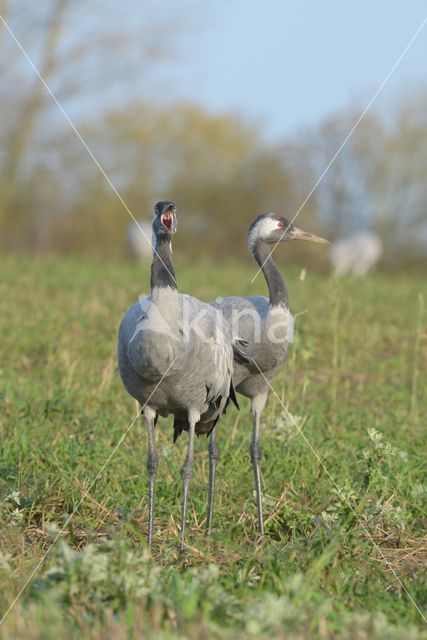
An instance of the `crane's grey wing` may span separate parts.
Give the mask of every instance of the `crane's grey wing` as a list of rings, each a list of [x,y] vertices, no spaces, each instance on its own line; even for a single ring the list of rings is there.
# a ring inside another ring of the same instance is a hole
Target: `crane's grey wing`
[[[257,357],[260,344],[262,350],[262,342],[263,324],[268,315],[269,307],[269,302],[267,298],[260,296],[253,296],[249,297],[239,296],[226,297],[210,304],[218,309],[229,326],[233,336],[233,350],[235,359],[242,364],[247,364],[253,366],[252,359]]]
[[[232,385],[233,360],[232,339],[228,324],[224,324],[223,318],[217,309],[190,296],[181,295],[181,324],[184,338],[191,347],[186,356],[186,362],[182,361],[179,365],[185,368],[194,367],[194,374],[186,381],[187,393],[192,384],[195,389],[202,384],[205,390],[205,409],[199,422],[196,426],[196,433],[210,433],[220,416],[224,411],[228,401],[234,395],[234,389]],[[176,418],[174,422],[174,441],[182,431],[188,428],[187,421],[182,419]]]
[[[213,402],[220,397],[228,397],[233,366],[232,337],[228,323],[224,322],[222,314],[210,305],[190,296],[182,296],[187,307],[185,311],[186,315],[190,320],[190,324],[186,327],[186,322],[183,322],[184,338],[189,329],[189,338],[194,333],[194,342],[198,352],[194,354],[197,359],[197,367],[198,373],[206,383],[208,390],[207,401]]]
[[[162,415],[166,415],[170,412],[180,408],[180,403],[173,393],[175,381],[170,379],[174,372],[173,366],[181,349],[179,341],[162,318],[150,297],[145,297],[130,307],[126,313],[120,325],[118,340],[118,365],[121,379],[127,391],[143,405],[150,399],[155,405],[157,411]],[[179,372],[175,372],[175,378],[179,377]]]
[[[119,327],[118,338],[118,361],[119,371],[123,381],[124,382],[130,378],[135,372],[132,366],[128,351],[130,345],[135,339],[138,334],[142,329],[142,322],[146,316],[146,312],[151,299],[147,296],[130,307],[124,316]]]
[[[268,316],[269,308],[269,300],[261,296],[252,296],[248,297],[240,296],[232,296],[216,300],[210,304],[215,308],[218,309],[231,328],[233,334],[235,338],[249,342],[259,341],[261,333],[262,324]]]
[[[224,298],[211,304],[223,314],[230,326],[233,334],[236,338],[233,348],[236,361],[244,365],[254,373],[259,373],[259,369],[266,371],[273,369],[283,360],[293,336],[293,320],[287,308],[283,306],[271,307],[268,299],[261,296],[241,297],[235,296]]]

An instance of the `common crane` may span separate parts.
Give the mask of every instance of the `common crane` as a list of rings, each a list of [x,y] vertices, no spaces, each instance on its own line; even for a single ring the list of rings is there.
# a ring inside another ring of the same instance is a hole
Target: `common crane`
[[[254,474],[257,503],[259,534],[264,534],[260,472],[261,448],[259,443],[260,437],[260,419],[267,400],[270,382],[284,361],[293,335],[293,319],[289,310],[287,290],[284,281],[271,256],[271,246],[277,243],[295,239],[305,240],[317,243],[328,244],[327,240],[300,230],[281,216],[268,212],[257,217],[250,226],[248,234],[249,251],[262,270],[269,289],[269,298],[258,296],[237,296],[221,298],[211,304],[221,311],[231,327],[234,334],[245,341],[245,359],[236,349],[233,378],[236,391],[251,399],[253,423],[250,451]],[[210,437],[215,439],[215,430]]]
[[[143,220],[136,221],[134,220],[129,223],[126,232],[126,243],[129,251],[133,257],[143,262],[148,263],[152,254],[152,250],[149,239],[151,235],[151,225],[149,221]]]
[[[365,277],[380,259],[383,253],[383,244],[379,236],[372,232],[366,231],[361,231],[351,236],[340,239],[333,243],[330,250],[329,255],[330,262],[334,267],[336,275],[340,276],[349,275],[353,275],[361,277]]]
[[[118,339],[118,362],[121,379],[126,389],[140,404],[147,424],[148,440],[149,505],[148,543],[151,547],[153,535],[154,488],[158,462],[154,430],[158,416],[174,415],[174,441],[182,430],[188,430],[188,449],[181,472],[183,483],[181,538],[181,549],[184,549],[188,492],[193,465],[194,435],[204,433],[209,434],[224,410],[229,398],[235,399],[232,381],[233,353],[231,334],[219,311],[193,297],[178,293],[172,258],[171,240],[177,225],[175,204],[167,201],[155,204],[153,222],[153,259],[151,269],[151,294],[131,306],[121,322]],[[212,511],[213,492],[209,489],[209,511]]]

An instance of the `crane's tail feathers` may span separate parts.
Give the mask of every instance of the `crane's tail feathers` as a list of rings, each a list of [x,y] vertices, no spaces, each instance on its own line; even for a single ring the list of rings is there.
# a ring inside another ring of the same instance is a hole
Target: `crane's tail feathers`
[[[210,437],[209,436],[215,427],[219,419],[219,415],[216,419],[208,423],[205,423],[206,429],[205,434],[206,432],[206,437]]]
[[[197,422],[196,427],[196,435],[200,435],[205,434],[209,436],[215,427],[220,417],[220,413],[215,419],[205,422]],[[188,420],[181,420],[175,417],[173,424],[174,433],[173,438],[174,444],[183,431],[189,431]],[[234,384],[231,377],[230,382],[229,394],[222,411],[224,415],[231,400],[234,403],[238,410],[240,410],[237,400]]]
[[[198,422],[196,425],[196,435],[198,436],[206,434],[208,437],[216,425],[218,421],[220,416],[219,416],[213,420],[206,422]],[[183,431],[188,431],[189,427],[188,422],[175,418],[173,425],[174,432],[173,437],[174,444]]]
[[[248,341],[244,340],[245,339],[236,338],[232,344],[233,352],[234,359],[239,362],[244,363],[250,363],[250,356],[246,353],[245,349],[249,345]]]
[[[226,408],[230,399],[234,404],[239,411],[240,409],[237,399],[234,384],[232,378],[230,381],[230,386],[229,397],[227,401]]]
[[[181,421],[176,418],[174,418],[173,428],[174,430],[173,439],[173,443],[175,443],[178,438],[184,430],[188,430],[188,423]]]

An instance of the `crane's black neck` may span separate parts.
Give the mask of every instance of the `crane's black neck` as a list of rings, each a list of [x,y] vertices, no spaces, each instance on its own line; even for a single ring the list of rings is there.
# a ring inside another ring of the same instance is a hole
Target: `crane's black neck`
[[[157,238],[157,245],[153,255],[153,261],[151,267],[151,292],[155,289],[163,289],[168,287],[173,290],[177,290],[176,278],[172,260],[172,252],[170,240],[163,238]]]
[[[288,293],[283,279],[270,253],[271,251],[270,245],[260,239],[255,241],[255,243],[251,249],[251,251],[256,261],[262,270],[265,278],[268,285],[270,301],[271,306],[283,305],[288,308]]]

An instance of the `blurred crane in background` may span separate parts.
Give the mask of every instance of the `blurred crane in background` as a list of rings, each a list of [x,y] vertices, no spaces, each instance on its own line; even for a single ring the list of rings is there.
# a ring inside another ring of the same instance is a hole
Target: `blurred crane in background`
[[[361,277],[365,277],[369,272],[378,262],[382,256],[383,252],[383,244],[379,236],[373,232],[363,231],[348,237],[337,240],[332,246],[329,253],[329,259],[335,270],[336,275],[340,276],[349,275],[353,275]]]
[[[151,239],[151,225],[148,221],[139,220],[130,222],[127,228],[126,235],[126,241],[127,249],[133,257],[143,262],[148,262],[151,260],[152,250],[150,239]]]

